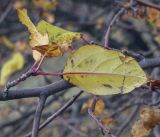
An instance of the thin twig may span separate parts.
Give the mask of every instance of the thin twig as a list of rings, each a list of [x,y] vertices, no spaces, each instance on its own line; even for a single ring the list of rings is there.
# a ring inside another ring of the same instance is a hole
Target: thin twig
[[[84,133],[82,132],[77,130],[74,126],[75,125],[70,125],[72,124],[64,119],[59,119],[57,120],[67,128],[74,132],[76,134],[82,137],[89,137]]]
[[[23,74],[18,78],[17,79],[7,83],[5,87],[4,92],[6,92],[12,87],[16,85],[22,81],[26,80],[26,79],[32,75],[33,71],[31,69],[29,70],[25,73]]]
[[[6,122],[0,124],[0,130],[1,130],[6,127],[9,126],[13,125],[11,126],[13,126],[21,122],[22,121],[26,120],[28,118],[35,113],[36,109],[37,108],[34,107],[30,108],[29,112],[28,110],[25,112],[24,113],[21,117],[15,118]],[[45,103],[45,107],[48,107],[51,103],[57,99],[58,99],[58,97],[63,95],[65,93],[63,92],[57,95],[56,94],[46,101],[48,102]]]
[[[33,120],[32,116],[31,118],[30,116],[26,121],[21,121],[19,129],[14,132],[14,136],[15,137],[19,136],[23,131],[27,131],[26,130],[30,124]],[[10,132],[10,137],[13,137],[13,134],[11,133]]]
[[[105,35],[105,41],[104,46],[105,48],[109,48],[109,44],[108,43],[109,41],[109,37],[111,29],[113,25],[118,18],[125,10],[124,8],[121,8],[114,16],[109,24],[107,31]]]
[[[11,0],[9,4],[7,5],[6,9],[0,17],[0,24],[3,22],[11,10],[13,5],[13,0]]]
[[[41,57],[39,61],[36,61],[33,65],[27,72],[23,74],[18,78],[10,82],[9,81],[5,87],[4,92],[5,94],[3,95],[7,95],[7,91],[12,87],[15,86],[21,82],[25,80],[29,77],[33,75],[35,74],[33,73],[35,73],[39,70],[40,66],[42,63],[44,59],[45,55]]]
[[[47,119],[47,120],[40,125],[39,132],[41,130],[47,125],[51,122],[57,117],[63,113],[66,109],[72,105],[75,101],[83,92],[84,91],[81,91],[79,92],[74,96],[67,102],[65,102],[67,103],[63,106],[56,112],[48,118]],[[31,135],[31,133],[27,133],[29,134],[25,135],[25,137],[30,137]]]
[[[40,96],[39,100],[35,114],[34,119],[32,131],[32,137],[38,137],[39,126],[40,124],[40,119],[42,114],[43,108],[44,108],[47,97],[48,96],[43,95],[41,96]]]
[[[106,133],[112,137],[116,137],[116,136],[112,134],[110,129],[105,127],[104,126],[101,121],[97,119],[97,118],[93,113],[96,105],[97,99],[97,98],[95,95],[92,103],[92,105],[88,110],[88,114],[92,117],[90,118],[94,118],[93,119],[100,128],[102,132],[102,133]]]
[[[147,0],[136,0],[138,3],[143,5],[146,6],[159,10],[160,10],[160,6],[157,5],[146,1]]]
[[[140,107],[138,106],[136,106],[133,111],[128,117],[122,124],[118,130],[117,129],[116,136],[119,137],[120,135],[127,126],[127,124],[128,126],[130,122],[131,124],[131,122],[134,118],[139,110]]]

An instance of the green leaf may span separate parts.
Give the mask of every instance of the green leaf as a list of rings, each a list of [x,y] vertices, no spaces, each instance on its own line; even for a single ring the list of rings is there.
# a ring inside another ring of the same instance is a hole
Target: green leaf
[[[109,50],[99,46],[95,45],[87,45],[80,48],[72,54],[70,58],[69,58],[65,67],[64,72],[67,75],[64,75],[64,79],[75,85],[83,90],[96,95],[108,95],[122,93],[122,94],[130,92],[137,87],[141,86],[143,84],[147,81],[146,75],[139,65],[136,61],[136,60],[131,57],[126,56],[120,52],[112,50]],[[75,72],[74,74],[72,73]]]
[[[53,42],[59,44],[66,43],[70,44],[71,43],[75,40],[77,40],[81,38],[81,34],[76,32],[71,32],[66,30],[50,24],[43,20],[39,22],[37,26],[37,30],[43,35],[46,33],[48,33],[50,43],[51,42]]]

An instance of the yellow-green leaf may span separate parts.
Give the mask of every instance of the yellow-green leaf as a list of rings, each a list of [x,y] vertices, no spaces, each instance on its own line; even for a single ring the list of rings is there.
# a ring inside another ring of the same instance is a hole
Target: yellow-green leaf
[[[31,47],[43,45],[45,45],[49,43],[48,36],[48,35],[49,34],[45,33],[42,35],[37,29],[30,19],[27,14],[27,10],[25,9],[20,10],[19,8],[18,13],[19,20],[23,23],[21,24],[24,24],[26,26],[31,34],[30,39],[31,39],[30,43]]]
[[[10,76],[11,75],[17,71],[23,68],[23,67],[25,63],[24,57],[23,57],[21,53],[17,52],[15,52],[11,57],[2,67],[0,77],[0,86],[6,85],[5,84]]]
[[[68,31],[52,25],[44,21],[40,21],[36,28],[35,26],[31,21],[27,14],[27,10],[25,9],[21,9],[23,10],[18,10],[18,15],[21,22],[27,27],[31,34],[30,39],[30,44],[33,50],[39,51],[37,52],[33,51],[33,56],[35,60],[39,60],[41,56],[41,54],[44,55],[45,53],[46,57],[56,57],[62,55],[67,51],[71,49],[71,43],[76,39],[80,39],[81,36],[80,33],[72,32]]]
[[[66,43],[70,44],[71,43],[75,40],[77,40],[81,38],[81,34],[76,32],[71,32],[66,30],[50,24],[43,20],[39,22],[37,26],[38,31],[43,35],[46,33],[48,33],[49,41],[52,42],[59,44]]]
[[[131,57],[126,56],[123,54],[117,51],[112,50],[108,50],[99,46],[93,45],[87,45],[80,48],[72,54],[70,58],[69,58],[65,67],[64,72],[82,72],[81,74],[70,74],[64,75],[64,79],[69,81],[69,82],[90,93],[92,93],[96,95],[108,95],[122,93],[126,93],[130,92],[137,87],[138,87],[145,83],[147,79],[145,74],[144,72],[136,61]],[[83,72],[88,72],[89,74],[84,74]],[[98,73],[96,74],[91,74],[89,73]]]

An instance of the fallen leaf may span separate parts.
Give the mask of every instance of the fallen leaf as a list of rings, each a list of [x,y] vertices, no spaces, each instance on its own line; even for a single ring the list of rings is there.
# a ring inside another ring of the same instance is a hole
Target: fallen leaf
[[[149,135],[150,131],[157,125],[160,124],[160,110],[159,108],[151,107],[147,107],[143,108],[140,114],[140,119],[134,123],[133,127],[132,125],[132,130],[131,132],[133,136],[134,137],[143,137],[147,135]]]
[[[105,108],[105,104],[103,100],[102,99],[98,99],[95,106],[94,114],[97,116],[101,115]],[[89,99],[88,101],[87,99],[87,103],[86,101],[82,106],[81,111],[82,113],[87,111],[89,107],[90,109],[91,105],[92,107],[93,99]]]
[[[107,127],[111,125],[112,124],[117,124],[118,122],[114,119],[108,115],[106,115],[101,121],[104,126]]]
[[[143,120],[139,120],[137,121],[136,121],[132,127],[132,129],[131,133],[133,136],[134,137],[142,137],[147,136],[150,132],[150,130],[149,130],[145,128],[144,129],[144,125],[142,121]]]
[[[123,15],[122,17],[125,21],[126,20],[131,17],[132,18],[144,20],[149,22],[153,24],[154,24],[155,27],[159,29],[160,29],[160,11],[154,8],[149,7],[145,6],[137,6],[137,8],[136,12],[133,13],[130,9],[128,12],[128,13]]]

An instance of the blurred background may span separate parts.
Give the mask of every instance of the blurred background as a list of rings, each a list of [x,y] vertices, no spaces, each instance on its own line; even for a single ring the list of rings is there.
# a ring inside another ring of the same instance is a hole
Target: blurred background
[[[3,89],[6,82],[19,77],[20,75],[28,70],[34,62],[31,49],[29,46],[29,33],[26,27],[22,24],[20,22],[17,15],[17,9],[22,8],[27,8],[29,16],[35,25],[42,19],[50,23],[68,30],[78,32],[84,33],[87,40],[103,45],[105,33],[108,25],[117,11],[129,1],[125,0],[0,0],[0,71],[1,69],[0,89]],[[139,6],[138,8],[132,9],[136,12],[143,8],[148,12],[142,15],[138,13],[136,17],[131,13],[126,11],[114,25],[111,32],[109,42],[110,47],[122,50],[129,50],[144,56],[146,58],[158,57],[160,54],[160,12],[158,11],[147,10],[143,7]],[[150,92],[139,89],[129,94],[123,95],[117,95],[101,97],[104,103],[103,114],[99,115],[99,118],[106,118],[105,123],[107,127],[108,125],[117,136],[127,137],[131,136],[131,129],[134,123],[139,117],[140,110],[145,106],[149,106],[158,99],[160,93],[154,92]],[[87,94],[83,94],[69,109],[40,132],[40,137],[102,137],[102,134],[93,120],[88,115],[84,108],[81,109],[84,104],[86,104],[91,95]],[[0,102],[0,137],[21,137],[30,131],[32,126],[33,116],[35,111],[37,99],[33,98],[22,99],[3,102]],[[47,106],[44,111],[42,120],[44,120],[54,112],[76,93],[79,89],[75,87],[55,95],[49,98]],[[61,77],[41,76],[31,77],[12,88],[14,89],[21,88],[29,88],[43,86],[54,82],[61,79]],[[55,58],[45,59],[41,67],[42,71],[53,72],[62,72],[67,58],[69,54],[65,54],[64,56]],[[21,55],[22,61],[18,69],[17,69],[11,73],[9,72],[15,68],[11,68],[4,74],[3,68],[8,61],[14,62],[13,58],[17,59],[17,53]],[[155,68],[149,68],[145,70],[149,79],[160,79],[160,67]],[[157,125],[150,133],[150,137],[160,137],[159,128]],[[84,45],[84,41],[74,42],[73,45],[74,49]],[[154,3],[160,6],[160,0],[150,0],[149,2]],[[154,105],[159,107],[160,104]]]

